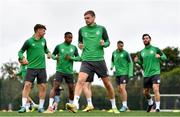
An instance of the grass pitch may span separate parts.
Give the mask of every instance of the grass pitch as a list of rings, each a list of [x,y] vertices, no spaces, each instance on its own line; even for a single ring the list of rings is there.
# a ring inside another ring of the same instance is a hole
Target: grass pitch
[[[138,116],[144,117],[148,117],[165,116],[169,116],[169,117],[173,116],[180,117],[180,112],[162,112],[156,113],[154,112],[148,113],[144,111],[134,111],[126,112],[122,112],[119,114],[109,113],[105,111],[95,110],[91,112],[83,112],[80,110],[76,113],[72,113],[65,110],[62,112],[58,112],[58,111],[52,114],[48,114],[35,112],[23,113],[18,113],[17,111],[9,112],[4,112],[0,111],[0,116],[4,116],[8,117],[6,116],[22,117],[20,116],[27,117],[33,117],[31,116],[36,117],[34,116],[41,117],[47,117],[45,116],[51,117],[55,116],[72,117],[77,116],[84,117],[88,117],[92,116],[97,117],[106,117],[121,116],[119,117],[128,116],[135,116],[140,117]]]

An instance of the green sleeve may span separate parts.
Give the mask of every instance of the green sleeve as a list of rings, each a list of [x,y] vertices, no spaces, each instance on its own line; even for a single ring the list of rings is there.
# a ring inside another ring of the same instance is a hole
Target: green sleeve
[[[45,44],[44,49],[46,54],[48,54],[50,52],[48,48],[47,47],[47,43],[45,39]]]
[[[77,47],[75,47],[75,49],[74,56],[70,58],[74,61],[81,61],[81,57],[79,55]]]
[[[156,48],[157,50],[157,55],[158,53],[161,57],[159,58],[163,61],[167,60],[167,58],[165,54],[158,48]]]
[[[28,41],[27,39],[20,50],[19,49],[18,56],[21,61],[24,57],[23,54],[26,50],[27,50],[29,46],[28,45]]]
[[[78,43],[83,43],[83,38],[81,32],[81,28],[78,33]]]
[[[102,37],[105,43],[104,46],[105,48],[109,46],[110,44],[109,38],[106,30],[104,26],[103,29]]]
[[[52,59],[55,60],[56,60],[56,56],[59,52],[58,45],[57,45],[54,50],[52,54]]]
[[[111,66],[112,70],[114,66],[114,55],[113,57],[114,53],[113,51],[111,59]]]
[[[128,76],[131,77],[133,76],[133,64],[132,59],[129,53],[127,53],[127,60],[129,61],[128,65],[129,71],[128,69],[129,73],[128,71]]]

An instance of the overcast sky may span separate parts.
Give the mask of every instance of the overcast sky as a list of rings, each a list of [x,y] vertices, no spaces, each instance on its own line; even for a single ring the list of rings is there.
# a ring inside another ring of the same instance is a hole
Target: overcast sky
[[[96,15],[96,23],[105,26],[108,32],[111,44],[109,48],[105,49],[105,57],[108,67],[110,67],[110,63],[111,55],[112,51],[116,49],[116,42],[120,40],[124,41],[125,45],[124,49],[130,52],[136,52],[140,50],[144,47],[141,38],[143,33],[149,33],[152,38],[152,44],[162,49],[168,46],[179,47],[180,49],[180,0],[0,0],[0,44],[0,66],[1,64],[10,60],[15,61],[18,59],[17,54],[22,45],[23,45],[24,41],[33,35],[33,28],[35,24],[40,23],[46,25],[47,29],[45,37],[47,41],[48,47],[52,52],[55,46],[60,43],[64,42],[64,33],[67,31],[71,31],[74,37],[73,40],[73,44],[77,46],[77,40],[78,32],[79,28],[85,25],[83,15],[85,11],[90,9],[95,11]],[[47,60],[47,67],[48,75],[52,75],[55,71],[55,61],[51,60]],[[74,69],[79,72],[79,63],[75,63]]]

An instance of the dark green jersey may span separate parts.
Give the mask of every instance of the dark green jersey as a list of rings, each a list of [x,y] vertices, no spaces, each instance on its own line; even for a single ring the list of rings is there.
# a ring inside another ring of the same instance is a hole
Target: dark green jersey
[[[116,72],[115,70],[115,76],[126,75],[130,76],[129,77],[133,76],[133,65],[131,57],[127,51],[123,50],[121,50],[121,51],[117,49],[118,50],[115,50],[112,54],[112,61],[111,59],[112,63],[111,65],[112,69],[115,65]]]
[[[108,47],[110,44],[107,32],[105,28],[105,27],[98,25],[94,24],[96,25],[90,26],[86,26],[82,27],[79,31],[79,43],[83,43],[84,45],[84,47],[82,53],[82,61],[97,61],[104,60],[104,52],[103,48],[106,47]],[[100,41],[102,38],[105,42],[105,45],[103,47],[100,45]]]
[[[20,71],[15,75],[21,76],[24,81],[27,71],[27,65],[21,65],[20,67]]]
[[[21,49],[18,53],[19,58],[21,59],[23,58],[23,54],[26,50],[27,52],[27,58],[28,62],[29,62],[27,67],[30,68],[37,69],[46,68],[45,59],[45,53],[47,54],[49,51],[47,47],[46,41],[45,38],[42,38],[38,40],[36,40],[34,36],[29,39],[27,40],[26,41]]]
[[[160,61],[165,61],[167,59],[164,53],[158,48],[151,45],[149,45],[145,47],[140,53],[138,62],[141,66],[142,65],[144,72],[144,77],[149,77],[155,75],[160,74]],[[159,54],[161,56],[160,59],[156,58],[156,54]]]
[[[53,59],[56,59],[56,56],[59,56],[59,60],[57,60],[56,71],[68,74],[72,74],[73,72],[73,61],[80,61],[80,57],[78,53],[77,47],[71,44],[68,44],[64,42],[64,43],[57,45],[54,50],[52,56]],[[71,58],[71,60],[66,60],[66,55],[69,55]]]

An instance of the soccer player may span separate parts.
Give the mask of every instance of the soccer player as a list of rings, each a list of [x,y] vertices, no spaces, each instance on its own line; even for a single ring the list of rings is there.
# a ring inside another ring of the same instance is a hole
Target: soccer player
[[[84,18],[87,25],[83,27],[79,30],[79,48],[82,49],[82,61],[77,83],[75,89],[75,94],[73,104],[67,103],[66,106],[67,109],[75,113],[76,111],[77,113],[77,107],[80,96],[82,92],[83,87],[88,77],[91,73],[96,73],[102,80],[108,92],[110,100],[112,105],[112,109],[114,113],[119,113],[119,111],[117,109],[115,102],[115,98],[114,89],[109,79],[108,78],[108,72],[104,58],[104,48],[108,47],[110,44],[107,32],[105,28],[105,27],[98,25],[95,22],[95,15],[94,11],[90,10],[86,12],[85,11]]]
[[[113,50],[112,57],[111,71],[115,65],[116,72],[115,70],[116,82],[117,83],[120,95],[121,100],[122,102],[122,106],[119,111],[122,112],[128,111],[126,110],[128,109],[127,102],[127,96],[126,85],[128,82],[129,78],[133,76],[133,63],[131,57],[127,51],[123,49],[124,43],[122,41],[118,41],[117,44],[117,48],[114,52]]]
[[[147,112],[150,112],[152,108],[153,109],[154,105],[154,103],[156,107],[156,109],[155,107],[156,112],[160,112],[160,94],[159,90],[160,78],[160,63],[161,61],[165,61],[167,59],[165,55],[159,48],[155,47],[150,44],[151,40],[151,38],[149,34],[143,34],[142,38],[145,46],[146,47],[142,50],[141,50],[139,55],[134,58],[134,61],[141,65],[143,69],[144,73],[144,91],[143,91],[146,98],[148,102]],[[150,96],[150,91],[151,87],[153,89],[155,102],[153,101],[151,95]]]
[[[53,87],[50,92],[49,105],[47,110],[46,113],[51,113],[53,112],[53,108],[52,105],[54,101],[54,98],[56,89],[58,89],[64,78],[68,86],[69,90],[69,103],[71,103],[73,102],[74,94],[74,87],[75,85],[73,75],[73,61],[80,61],[80,56],[79,56],[77,47],[71,44],[73,36],[71,32],[67,32],[64,35],[64,39],[66,40],[62,43],[56,46],[53,52],[52,57],[55,60],[57,60],[56,71],[55,79],[54,82]]]
[[[29,95],[27,100],[26,107],[26,112],[32,112],[39,107],[37,106],[39,105],[35,104],[35,103],[31,98]],[[25,80],[25,78],[27,71],[27,64],[22,64],[19,59],[20,65],[21,63],[20,67],[20,71],[17,73],[14,74],[17,76],[21,76],[22,79],[20,80],[23,81]],[[33,87],[34,86],[30,87],[33,88]]]
[[[31,90],[32,84],[34,81],[36,77],[39,90],[39,103],[38,112],[42,113],[43,111],[44,113],[44,104],[46,92],[46,85],[47,79],[46,70],[45,55],[46,53],[49,60],[51,58],[51,54],[47,47],[47,45],[46,41],[44,37],[46,29],[46,28],[44,25],[40,24],[36,24],[34,27],[34,34],[32,37],[25,41],[24,45],[22,47],[18,53],[19,58],[23,65],[24,64],[28,64],[27,67],[27,73],[25,79],[25,84],[22,93],[22,106],[20,110],[17,112],[22,113],[26,112],[25,106],[26,106],[27,99]],[[27,55],[27,59],[25,58],[23,54],[26,50]]]

